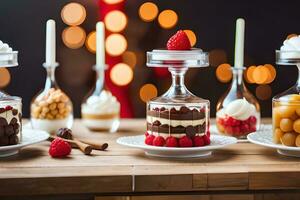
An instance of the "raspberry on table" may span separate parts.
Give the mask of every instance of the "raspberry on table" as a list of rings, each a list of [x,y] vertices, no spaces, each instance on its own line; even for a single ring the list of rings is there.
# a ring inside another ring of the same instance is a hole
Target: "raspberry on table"
[[[169,147],[178,147],[178,143],[177,138],[173,137],[174,136],[169,136],[166,140],[166,146]]]
[[[183,137],[179,139],[179,146],[182,147],[192,147],[193,146],[193,142],[192,139],[187,136],[183,136]]]
[[[50,156],[53,157],[58,158],[65,157],[70,154],[72,149],[69,143],[66,142],[60,138],[57,138],[53,140],[50,145],[49,152]]]

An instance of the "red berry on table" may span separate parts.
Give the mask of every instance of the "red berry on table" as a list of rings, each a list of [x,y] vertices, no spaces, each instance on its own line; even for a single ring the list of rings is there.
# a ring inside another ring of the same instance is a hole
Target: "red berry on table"
[[[204,137],[197,136],[196,135],[193,139],[194,146],[198,147],[203,146],[205,146],[205,142],[203,138]]]
[[[209,145],[211,142],[210,138],[206,135],[202,136],[202,137],[204,141],[204,144],[207,145]]]
[[[70,144],[59,138],[56,138],[51,142],[49,150],[49,153],[51,157],[64,157],[70,154],[72,149],[70,145]]]
[[[248,132],[249,132],[249,128],[250,128],[248,124],[243,124],[245,123],[241,124],[240,128],[241,132],[245,132],[243,133]]]
[[[155,137],[154,135],[148,135],[147,137],[146,135],[145,144],[149,145],[153,145],[153,141]]]
[[[207,131],[206,134],[209,138],[210,136],[210,131]]]
[[[256,130],[256,126],[255,125],[251,125],[250,128],[250,132],[255,132]]]
[[[234,127],[232,127],[232,131],[235,135],[239,135],[240,133],[240,128],[236,126]]]
[[[170,50],[189,50],[191,49],[191,45],[188,37],[184,31],[182,30],[178,30],[180,31],[177,31],[175,35],[174,35],[168,40],[167,45],[167,49]]]
[[[231,126],[226,126],[225,129],[225,133],[230,134],[234,133],[233,132],[233,127]]]
[[[167,136],[166,142],[166,146],[169,147],[178,147],[178,143],[177,138],[170,136],[168,138]]]
[[[255,124],[257,121],[256,117],[254,116],[250,116],[249,119],[248,119],[251,124]]]
[[[13,108],[13,107],[9,105],[8,104],[5,108],[6,111],[14,109]]]
[[[165,144],[165,140],[162,136],[158,136],[154,138],[153,143],[154,146],[164,146]]]
[[[146,131],[145,134],[146,137],[150,134]]]
[[[187,136],[183,136],[183,137],[179,139],[179,146],[182,147],[192,147],[193,146],[193,142],[192,139]]]

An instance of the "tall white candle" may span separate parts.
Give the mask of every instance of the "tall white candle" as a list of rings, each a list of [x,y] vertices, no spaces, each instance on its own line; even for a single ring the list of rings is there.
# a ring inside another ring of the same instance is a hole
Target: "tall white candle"
[[[54,66],[56,63],[56,38],[55,21],[51,19],[47,21],[46,28],[46,66]]]
[[[245,20],[241,18],[238,18],[236,22],[236,28],[235,45],[235,57],[234,66],[237,67],[243,67],[244,65],[244,44],[245,26]]]
[[[105,64],[105,34],[104,23],[102,22],[97,22],[96,27],[96,66],[100,66],[104,68]]]

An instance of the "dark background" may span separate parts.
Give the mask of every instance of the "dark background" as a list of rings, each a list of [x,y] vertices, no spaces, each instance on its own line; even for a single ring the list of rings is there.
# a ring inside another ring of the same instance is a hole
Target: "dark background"
[[[145,67],[144,55],[147,50],[164,46],[168,38],[178,29],[192,29],[197,35],[198,40],[196,46],[212,53],[212,62],[214,66],[201,69],[194,69],[189,71],[186,80],[188,88],[196,95],[210,100],[212,111],[210,115],[215,116],[215,106],[218,99],[228,88],[229,84],[220,83],[215,76],[216,65],[225,62],[233,63],[235,18],[244,17],[246,21],[245,66],[264,64],[269,63],[275,65],[275,49],[279,48],[288,34],[293,33],[300,33],[299,21],[300,17],[300,1],[294,0],[285,1],[261,0],[242,1],[238,0],[229,0],[225,1],[217,0],[168,0],[154,1],[158,6],[160,10],[169,9],[175,10],[180,18],[175,28],[168,30],[160,28],[157,22],[145,23],[138,17],[138,7],[146,1],[138,0],[126,0],[125,11],[129,18],[129,23],[124,33],[128,41],[128,49],[138,53],[138,63],[134,70],[134,79],[129,86],[130,90],[129,94],[134,107],[134,117],[144,117],[145,105],[139,98],[139,88],[146,83],[154,83],[159,89],[159,96],[169,87],[170,79],[157,79],[152,70]],[[42,65],[45,59],[45,24],[49,17],[57,21],[57,59],[60,64],[56,74],[57,80],[60,86],[71,98],[74,104],[75,117],[79,117],[81,100],[92,87],[95,79],[92,67],[95,63],[95,56],[86,50],[85,46],[76,50],[71,50],[64,46],[61,39],[61,32],[66,26],[60,18],[60,11],[65,4],[72,1],[62,0],[2,0],[0,4],[0,40],[6,42],[15,50],[19,50],[19,67],[9,69],[13,78],[10,83],[4,90],[11,94],[21,96],[24,104],[24,116],[29,117],[29,105],[32,97],[42,89],[45,81],[45,71]],[[294,84],[297,78],[297,67],[276,66],[277,74],[275,81],[271,84],[272,90],[272,96],[283,91]],[[98,6],[96,0],[81,0],[76,2],[80,2],[87,10],[87,20],[81,25],[88,34],[93,30],[97,19]],[[263,117],[271,116],[271,98],[260,102]],[[254,95],[257,84],[246,84]]]

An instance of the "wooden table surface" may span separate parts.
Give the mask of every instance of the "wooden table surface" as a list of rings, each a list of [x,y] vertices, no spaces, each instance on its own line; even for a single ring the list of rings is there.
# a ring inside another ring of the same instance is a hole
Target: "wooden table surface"
[[[63,159],[53,159],[48,154],[49,142],[47,141],[22,149],[19,155],[0,159],[0,197],[15,198],[26,195],[31,198],[46,195],[57,198],[62,195],[64,199],[92,199],[98,195],[100,200],[102,195],[127,196],[138,199],[135,195],[143,195],[145,200],[149,194],[163,195],[168,194],[190,195],[191,199],[197,194],[197,199],[211,199],[215,194],[234,195],[243,199],[267,199],[275,193],[274,198],[283,195],[289,195],[290,198],[299,197],[300,181],[300,158],[287,157],[277,154],[275,150],[262,147],[248,143],[239,143],[214,152],[212,156],[202,158],[185,160],[150,158],[144,155],[143,151],[122,146],[115,142],[118,137],[128,135],[143,134],[145,129],[145,120],[123,120],[119,132],[114,134],[102,133],[92,133],[82,126],[80,120],[76,120],[73,129],[74,135],[83,138],[87,138],[97,141],[110,143],[106,152],[94,151],[92,156],[83,155],[79,150],[73,149],[70,157]],[[270,122],[270,118],[264,120]]]

